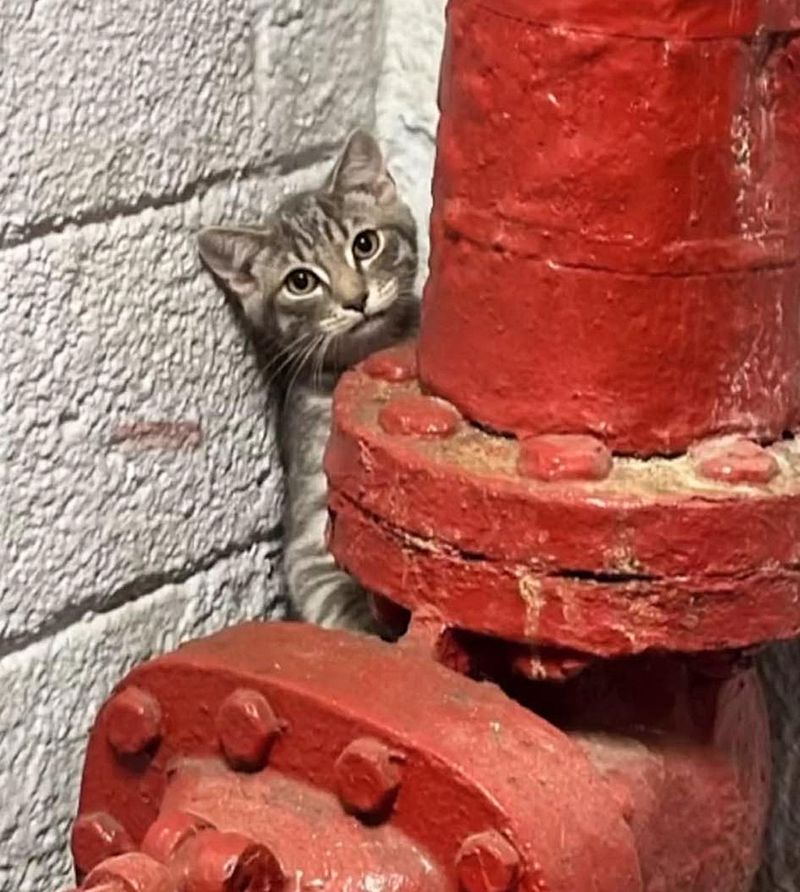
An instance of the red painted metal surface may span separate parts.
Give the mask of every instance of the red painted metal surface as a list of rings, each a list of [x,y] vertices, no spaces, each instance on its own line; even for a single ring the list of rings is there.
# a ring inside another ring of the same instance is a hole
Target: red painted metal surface
[[[452,401],[465,415],[502,432],[593,433],[618,452],[646,454],[682,451],[695,439],[727,432],[774,438],[796,425],[800,408],[800,327],[789,322],[800,315],[800,41],[791,29],[799,16],[797,3],[666,2],[635,7],[576,0],[568,4],[463,0],[449,4],[450,25],[443,71],[430,279],[426,289],[419,358],[422,381],[431,391]]]
[[[108,846],[72,844],[82,887],[135,892],[247,892],[287,889],[370,890],[376,888],[494,892],[515,889],[540,892],[747,889],[756,864],[768,782],[766,725],[758,685],[749,673],[714,679],[667,658],[595,667],[555,691],[551,685],[517,683],[515,702],[491,683],[477,683],[434,662],[425,635],[413,633],[400,645],[305,626],[253,624],[196,642],[132,671],[101,711],[90,738],[76,828],[103,823]],[[151,747],[132,756],[114,719],[131,691],[159,705],[161,734]],[[257,760],[244,766],[234,736],[250,754],[253,740],[272,736],[277,723],[281,729]],[[126,851],[121,854],[113,836],[126,838]],[[241,723],[242,705],[256,721]]]
[[[526,472],[532,443],[497,437],[464,423],[448,437],[432,438],[388,431],[379,423],[385,406],[407,401],[419,390],[415,380],[390,381],[369,374],[367,366],[346,375],[337,392],[334,430],[326,458],[333,516],[330,544],[339,561],[371,590],[413,611],[433,609],[448,626],[507,639],[608,657],[654,650],[701,651],[742,647],[796,635],[800,627],[800,573],[797,568],[800,533],[800,447],[793,439],[764,448],[736,440],[709,441],[683,457],[642,460],[610,457],[594,442],[579,438],[568,462],[537,477]],[[545,438],[545,458],[553,459],[553,443],[563,448],[564,438]]]
[[[166,864],[178,889],[222,890],[225,858],[244,858],[245,838],[262,863],[276,863],[295,888],[370,889],[370,875],[396,879],[396,889],[455,889],[461,873],[474,877],[483,833],[506,841],[501,851],[489,844],[485,857],[505,863],[512,848],[519,861],[513,872],[521,889],[569,892],[590,886],[600,892],[637,892],[642,888],[633,836],[602,780],[577,743],[487,684],[477,684],[437,664],[426,650],[415,645],[393,646],[366,638],[289,624],[245,626],[193,644],[133,671],[102,711],[90,738],[81,796],[79,823],[98,813],[112,818],[148,857]],[[266,704],[282,726],[262,766],[243,766],[238,753],[230,760],[230,698],[244,699]],[[116,701],[135,688],[159,703],[163,732],[156,747],[132,757],[110,741],[118,739]],[[93,870],[102,852],[97,846],[74,850],[81,875]],[[486,869],[491,876],[505,868],[496,865]]]

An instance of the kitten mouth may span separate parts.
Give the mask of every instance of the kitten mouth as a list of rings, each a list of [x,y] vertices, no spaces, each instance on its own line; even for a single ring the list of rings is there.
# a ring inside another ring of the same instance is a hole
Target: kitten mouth
[[[360,319],[356,320],[350,330],[353,331],[359,331],[379,323],[383,320],[387,313],[388,308],[384,308],[369,315],[364,314]]]

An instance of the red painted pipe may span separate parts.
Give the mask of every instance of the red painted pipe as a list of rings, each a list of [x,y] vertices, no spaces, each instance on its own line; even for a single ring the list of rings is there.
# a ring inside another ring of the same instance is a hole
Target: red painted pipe
[[[670,658],[598,667],[554,692],[539,685],[518,691],[525,709],[493,685],[476,683],[435,663],[419,635],[396,647],[368,638],[289,624],[252,624],[197,642],[133,670],[102,709],[91,734],[72,848],[84,892],[289,892],[296,889],[365,892],[379,887],[411,892],[665,892],[746,892],[756,868],[768,786],[766,726],[758,683],[749,672],[735,678],[708,678]]]
[[[501,432],[592,432],[621,453],[673,453],[706,436],[732,431],[772,440],[797,424],[800,408],[800,41],[792,32],[800,20],[798,2],[666,0],[637,9],[612,3],[452,0],[442,83],[430,281],[426,290],[419,356],[423,384],[456,404],[468,417]]]

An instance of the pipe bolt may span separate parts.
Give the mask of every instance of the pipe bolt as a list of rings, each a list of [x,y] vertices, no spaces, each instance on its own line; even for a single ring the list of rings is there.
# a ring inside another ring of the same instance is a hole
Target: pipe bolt
[[[208,823],[197,817],[183,812],[175,811],[162,815],[152,823],[141,843],[141,851],[145,854],[162,863],[167,864],[173,859],[179,849],[187,842],[196,837],[198,833],[210,827]]]
[[[286,878],[277,859],[270,849],[238,833],[207,830],[199,833],[193,844],[193,849],[186,865],[184,892],[276,892],[284,886]]]
[[[518,886],[521,872],[521,860],[518,851],[503,835],[496,831],[491,830],[469,836],[463,843],[456,857],[456,866],[459,883],[465,892],[510,892]]]
[[[415,351],[413,345],[402,345],[378,352],[369,357],[363,364],[363,369],[371,378],[392,383],[399,383],[414,380],[417,376],[417,367]]]
[[[448,438],[457,432],[462,422],[461,414],[450,404],[440,398],[412,394],[397,396],[390,400],[379,412],[378,421],[383,431],[391,435],[414,436],[429,438]]]
[[[237,689],[224,700],[216,716],[216,727],[221,745],[228,761],[233,768],[246,771],[257,771],[264,767],[268,759],[270,749],[282,730],[282,726],[265,697],[257,691],[249,689]]]
[[[724,438],[699,444],[693,451],[696,467],[699,475],[711,480],[735,484],[767,484],[778,474],[780,469],[776,458],[760,444],[743,438]]]
[[[120,757],[140,755],[157,745],[163,734],[161,709],[157,700],[149,693],[135,686],[129,686],[114,696],[106,707],[107,739],[114,750]]]
[[[364,817],[377,817],[387,812],[396,797],[402,778],[401,767],[404,757],[374,738],[365,737],[354,740],[340,754],[334,766],[338,795],[346,809]]]
[[[613,464],[612,454],[603,442],[594,437],[585,435],[546,435],[526,438],[521,441],[518,465],[519,474],[546,482],[557,481],[598,481],[606,479],[611,472]]]
[[[116,819],[106,812],[93,812],[79,815],[72,826],[71,837],[71,848],[74,861],[79,874],[85,875],[106,859],[132,851],[134,847],[133,841],[125,829]]]

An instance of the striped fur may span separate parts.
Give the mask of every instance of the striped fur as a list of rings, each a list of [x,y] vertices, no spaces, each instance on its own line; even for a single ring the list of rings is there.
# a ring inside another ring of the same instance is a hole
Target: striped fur
[[[270,376],[282,387],[281,450],[287,485],[285,513],[285,573],[291,605],[300,617],[325,626],[375,632],[364,593],[354,579],[337,567],[326,546],[327,489],[321,463],[330,428],[333,389],[341,372],[371,353],[411,336],[417,324],[418,304],[414,289],[418,260],[416,231],[411,212],[399,198],[376,141],[363,132],[353,134],[329,179],[319,190],[299,194],[286,200],[262,227],[208,228],[199,235],[200,252],[208,267],[240,304],[264,353]]]

